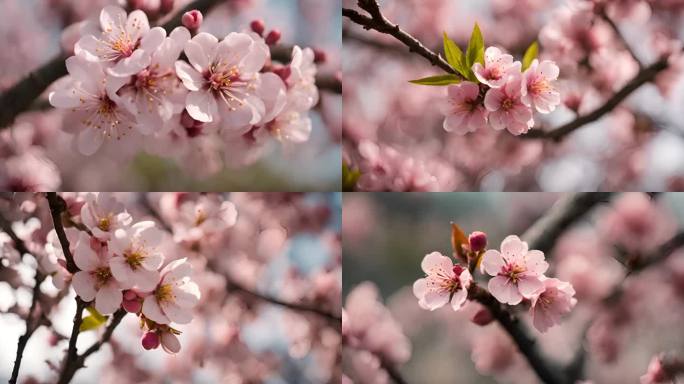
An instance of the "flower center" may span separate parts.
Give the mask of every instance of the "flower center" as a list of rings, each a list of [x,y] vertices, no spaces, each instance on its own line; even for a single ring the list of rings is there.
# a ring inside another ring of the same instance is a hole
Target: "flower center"
[[[545,92],[550,90],[551,88],[548,82],[544,79],[540,79],[533,82],[532,83],[529,88],[530,93],[537,95]]]
[[[142,263],[142,262],[145,258],[145,255],[143,251],[139,250],[137,251],[127,251],[124,255],[125,260],[128,265],[134,270],[140,267]]]
[[[196,215],[195,222],[195,226],[199,226],[206,221],[207,217],[207,215],[203,210],[199,209],[198,208]]]
[[[513,108],[514,102],[512,99],[508,98],[507,98],[502,101],[501,106],[504,111],[507,111]]]
[[[105,216],[107,217],[100,218],[98,223],[97,226],[99,229],[105,232],[108,232],[110,229],[111,225],[111,221],[109,216]]]
[[[106,284],[112,277],[111,271],[110,271],[109,267],[100,267],[93,272],[94,278],[95,276],[97,286],[100,287]]]
[[[509,264],[505,266],[503,270],[500,274],[501,275],[508,277],[513,283],[517,283],[520,278],[520,274],[524,273],[526,271],[525,268],[516,264]]]
[[[155,293],[155,296],[158,302],[160,303],[173,301],[172,286],[168,284],[163,284],[158,287]]]
[[[494,67],[490,69],[489,70],[486,77],[489,80],[500,80],[502,76],[501,69],[500,71],[499,67]]]
[[[222,62],[218,62],[211,65],[208,71],[205,72],[204,75],[208,89],[213,92],[214,98],[221,98],[231,111],[235,110],[245,104],[244,96],[248,96],[248,90],[252,88],[249,81],[242,79],[240,72],[237,66],[233,65],[229,67]]]

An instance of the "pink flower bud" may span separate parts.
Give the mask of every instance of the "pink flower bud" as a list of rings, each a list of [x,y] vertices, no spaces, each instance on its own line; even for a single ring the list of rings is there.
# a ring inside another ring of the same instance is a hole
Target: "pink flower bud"
[[[143,337],[141,341],[142,343],[143,348],[147,350],[156,349],[160,344],[160,339],[157,333],[155,332],[147,332]]]
[[[203,20],[203,16],[201,12],[197,10],[192,10],[183,14],[181,21],[182,21],[182,24],[192,32],[196,32],[200,27]]]
[[[270,45],[274,45],[277,44],[281,37],[281,32],[276,29],[272,29],[267,35],[265,39],[266,44]]]
[[[485,326],[489,324],[493,321],[493,317],[491,313],[488,309],[484,308],[483,308],[476,312],[471,319],[472,322],[480,326]]]
[[[138,297],[134,290],[126,290],[123,296],[124,300],[128,300],[128,301],[137,299]]]
[[[470,250],[474,252],[479,252],[485,249],[487,245],[487,236],[484,232],[478,231],[474,231],[469,236],[469,242]]]
[[[160,9],[160,11],[163,15],[172,11],[174,7],[174,0],[161,0]]]
[[[132,313],[138,313],[141,311],[142,307],[142,303],[140,300],[134,299],[136,300],[123,300],[122,302],[122,306],[127,312]]]
[[[291,68],[288,66],[281,66],[283,67],[278,67],[273,69],[273,73],[274,73],[280,77],[283,81],[287,80],[291,74]]]
[[[250,27],[252,31],[256,33],[260,36],[262,36],[265,29],[264,21],[256,19],[258,20],[255,20],[250,23]]]
[[[452,270],[453,272],[457,277],[460,276],[464,269],[461,265],[457,264],[455,264],[454,266],[453,264]]]
[[[319,63],[324,63],[326,60],[327,59],[325,51],[319,49],[315,49],[313,50],[314,54],[314,63],[321,64]]]

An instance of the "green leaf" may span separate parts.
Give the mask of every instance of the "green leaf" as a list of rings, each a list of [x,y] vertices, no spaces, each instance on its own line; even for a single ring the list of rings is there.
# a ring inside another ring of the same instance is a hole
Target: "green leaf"
[[[107,317],[100,314],[93,306],[89,306],[85,309],[91,314],[83,318],[82,322],[79,328],[81,332],[82,331],[94,330],[101,326],[105,324],[107,320]]]
[[[484,42],[483,37],[478,24],[475,23],[467,49],[466,54],[466,66],[467,66],[469,75],[468,78],[473,81],[477,81],[472,70],[473,64],[477,62],[484,65]]]
[[[355,169],[353,170],[349,168],[347,164],[343,161],[342,168],[342,185],[343,191],[348,192],[354,191],[356,184],[358,180],[361,175],[360,171]]]
[[[414,84],[436,86],[444,86],[459,83],[461,80],[457,75],[453,74],[447,74],[441,75],[427,77],[419,79],[408,81]]]
[[[90,306],[86,307],[86,309],[90,314],[92,316],[99,321],[105,322],[107,319],[107,317],[99,313],[94,307]]]
[[[444,47],[444,51],[447,61],[454,69],[465,77],[468,75],[468,71],[463,62],[463,54],[457,44],[447,36],[446,31],[443,34]]]
[[[528,47],[524,55],[522,62],[522,71],[525,71],[531,64],[533,60],[537,57],[538,53],[538,43],[535,41]]]
[[[82,322],[79,328],[80,331],[87,331],[96,329],[105,324],[106,321],[101,321],[94,317],[89,315],[82,319]]]

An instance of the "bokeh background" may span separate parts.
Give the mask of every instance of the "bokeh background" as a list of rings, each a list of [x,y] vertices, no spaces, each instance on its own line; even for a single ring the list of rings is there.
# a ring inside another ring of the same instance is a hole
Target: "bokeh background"
[[[537,379],[497,325],[477,326],[469,320],[481,306],[470,301],[460,312],[454,312],[448,305],[433,312],[420,309],[411,287],[415,280],[424,276],[419,264],[425,255],[434,251],[451,256],[451,222],[455,222],[467,233],[477,230],[487,232],[489,248],[496,249],[508,234],[520,235],[564,195],[551,193],[345,193],[343,197],[343,298],[362,283],[370,282],[378,287],[380,297],[411,342],[411,358],[398,368],[409,383],[537,383]],[[650,268],[626,281],[625,301],[594,323],[584,344],[588,349],[586,373],[597,384],[637,383],[644,373],[652,356],[664,351],[684,352],[684,338],[681,332],[684,297],[684,253],[680,250],[659,266]],[[554,249],[546,254],[550,267],[548,275],[572,282],[577,292],[578,304],[564,321],[544,334],[535,331],[524,310],[521,315],[531,333],[537,337],[544,354],[566,363],[575,352],[587,323],[596,314],[603,314],[601,300],[620,282],[625,270],[613,257],[617,249],[606,237],[606,218],[616,211],[613,204],[625,194],[613,196],[611,202],[597,206],[560,237]],[[672,233],[684,223],[684,194],[664,194],[657,196],[643,217],[657,220],[662,232]],[[346,374],[357,383],[367,382],[350,373]],[[617,351],[613,360],[609,358],[612,351]],[[473,276],[483,281],[480,273]]]
[[[340,134],[341,96],[337,94],[323,91],[320,103],[311,113],[313,128],[310,140],[303,145],[283,150],[279,149],[247,168],[228,168],[206,175],[213,159],[208,159],[199,166],[186,168],[170,159],[141,153],[130,160],[122,160],[114,154],[101,151],[90,157],[82,156],[70,146],[71,139],[61,131],[62,112],[52,109],[46,101],[47,93],[35,106],[41,110],[20,115],[11,129],[2,129],[2,144],[20,152],[40,148],[40,160],[24,167],[40,173],[48,180],[55,181],[49,174],[59,173],[57,184],[61,190],[246,190],[254,191],[283,190],[297,191],[306,190],[338,191],[341,169],[339,138]],[[9,87],[59,53],[61,31],[71,24],[90,17],[96,17],[103,6],[119,2],[115,0],[5,0],[0,3],[0,42],[5,48],[0,53],[0,91]],[[341,33],[340,0],[231,0],[213,9],[205,18],[201,31],[213,33],[221,37],[232,31],[248,30],[251,20],[263,19],[268,28],[278,28],[282,33],[281,43],[289,45],[311,46],[326,51],[327,62],[319,66],[319,72],[333,75],[340,69]],[[176,0],[177,10],[191,1]],[[157,0],[145,0],[153,5]]]

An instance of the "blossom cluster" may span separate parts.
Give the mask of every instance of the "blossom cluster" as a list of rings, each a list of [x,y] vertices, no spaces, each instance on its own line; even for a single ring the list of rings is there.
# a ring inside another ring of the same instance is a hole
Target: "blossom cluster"
[[[554,87],[553,82],[558,79],[559,69],[552,61],[534,59],[529,67],[521,74],[521,62],[513,60],[511,55],[503,53],[499,48],[489,47],[485,52],[483,65],[479,63],[474,63],[472,69],[479,83],[465,81],[458,84],[449,86],[447,102],[442,111],[446,116],[443,126],[446,131],[463,134],[481,129],[488,125],[497,130],[507,130],[514,135],[522,135],[534,126],[533,110],[546,114],[554,110],[560,103],[560,94]]]
[[[183,16],[184,25],[169,32],[160,27],[151,27],[146,14],[139,9],[128,14],[118,6],[106,6],[100,13],[99,22],[84,21],[79,27],[80,37],[73,47],[74,55],[65,60],[69,75],[58,83],[48,97],[52,105],[67,111],[63,126],[65,130],[76,135],[75,146],[83,155],[92,155],[106,143],[111,143],[120,152],[132,152],[141,149],[151,153],[185,160],[209,149],[231,165],[242,165],[256,161],[272,140],[290,145],[308,141],[312,123],[307,112],[318,102],[318,90],[315,84],[317,58],[312,49],[294,46],[291,60],[286,66],[272,63],[270,45],[276,44],[281,34],[274,30],[263,36],[263,23],[253,23],[251,31],[232,32],[220,40],[208,33],[195,33],[201,22],[201,14],[195,10]]]
[[[455,248],[463,247],[467,254],[468,265],[463,266],[438,252],[432,252],[424,257],[421,267],[426,276],[417,280],[413,286],[413,293],[419,300],[420,307],[429,310],[435,310],[449,303],[455,311],[460,310],[469,298],[469,289],[474,283],[472,273],[476,268],[480,273],[492,276],[486,285],[489,292],[498,302],[509,305],[516,305],[529,302],[529,311],[534,327],[541,332],[545,332],[554,325],[560,323],[562,317],[568,314],[576,304],[575,291],[570,283],[546,276],[549,266],[542,251],[528,249],[528,244],[515,235],[507,236],[501,244],[500,251],[492,249],[486,250],[486,235],[481,232],[475,232],[470,235],[467,244],[455,243]]]
[[[45,251],[52,256],[55,286],[62,288],[69,280],[76,293],[84,302],[90,303],[102,315],[112,314],[121,308],[140,317],[142,327],[145,333],[142,339],[144,349],[154,349],[161,345],[168,353],[176,353],[181,349],[177,336],[181,332],[172,327],[172,323],[187,324],[193,319],[192,309],[199,303],[200,293],[198,285],[191,280],[192,268],[186,257],[170,261],[165,255],[163,247],[164,233],[151,221],[134,222],[122,203],[108,193],[88,193],[80,204],[79,223],[74,224],[82,229],[69,228],[70,246],[74,261],[79,270],[72,275],[67,271],[65,257],[54,229],[49,233]]]

